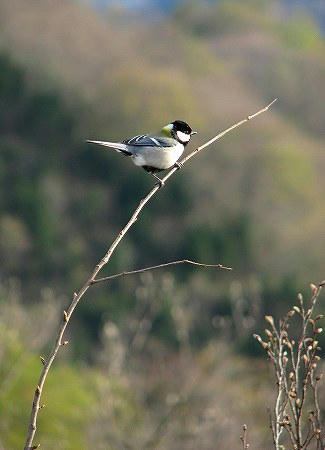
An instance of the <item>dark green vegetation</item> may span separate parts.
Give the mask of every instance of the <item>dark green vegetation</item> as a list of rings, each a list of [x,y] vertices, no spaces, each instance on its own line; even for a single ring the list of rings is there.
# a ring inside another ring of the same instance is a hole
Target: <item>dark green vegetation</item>
[[[104,18],[76,3],[36,1],[31,5],[19,0],[1,1],[0,108],[0,241],[1,306],[5,312],[8,299],[12,300],[9,325],[6,313],[0,314],[1,338],[6,349],[1,359],[0,393],[12,407],[0,430],[7,448],[18,448],[24,435],[33,385],[38,375],[35,359],[39,352],[47,352],[55,327],[59,304],[66,305],[74,290],[78,289],[139,201],[152,185],[151,178],[119,154],[84,144],[86,138],[118,139],[155,128],[177,118],[186,120],[201,132],[194,140],[199,145],[225,127],[255,111],[275,97],[281,98],[269,113],[218,142],[174,176],[143,213],[112,259],[107,274],[182,258],[233,266],[233,274],[179,267],[171,275],[154,273],[153,277],[136,277],[93,288],[79,306],[71,323],[69,357],[53,371],[45,403],[51,404],[41,420],[42,440],[48,439],[48,449],[60,433],[63,448],[86,448],[87,439],[98,439],[94,448],[123,448],[125,435],[141,449],[164,415],[159,408],[168,393],[180,390],[188,372],[194,370],[208,377],[206,391],[197,394],[201,399],[210,397],[209,385],[243,372],[248,380],[249,362],[242,356],[228,354],[234,346],[246,355],[258,352],[250,335],[259,329],[264,312],[278,316],[309,281],[324,278],[324,108],[325,42],[310,18],[300,17],[287,22],[272,14],[271,1],[226,1],[216,5],[187,4],[159,23],[142,24],[114,10]],[[234,370],[215,368],[214,345],[228,364],[231,356]],[[74,423],[68,423],[71,402],[77,411],[86,410]],[[50,304],[54,323],[46,330],[47,315],[39,310]],[[94,405],[101,395],[119,405],[102,403],[99,417]],[[140,375],[121,384],[113,378],[126,373]],[[183,427],[187,412],[187,404],[176,422]],[[244,408],[238,409],[235,421],[246,421]],[[36,338],[40,321],[45,328],[43,341]],[[257,442],[265,442],[259,424],[256,430]],[[23,293],[12,293],[12,284],[19,282]],[[106,436],[100,424],[115,424]],[[174,375],[164,367],[176,359]],[[57,398],[56,383],[64,390],[60,402]],[[172,430],[165,446],[170,449],[174,434]],[[99,368],[112,373],[109,383]],[[85,426],[85,435],[74,434],[76,429]],[[191,352],[193,360],[179,362],[177,356],[188,358]],[[62,407],[56,415],[54,401],[59,401]],[[18,376],[6,387],[13,371]],[[146,370],[152,374],[147,385]],[[190,439],[190,430],[183,440]]]

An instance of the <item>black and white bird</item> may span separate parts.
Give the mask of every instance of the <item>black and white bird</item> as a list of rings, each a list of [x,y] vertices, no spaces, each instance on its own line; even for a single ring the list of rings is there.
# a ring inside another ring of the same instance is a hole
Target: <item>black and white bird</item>
[[[135,165],[141,167],[158,180],[160,187],[163,186],[163,182],[155,173],[171,168],[173,166],[181,167],[177,161],[183,153],[186,145],[189,143],[192,135],[196,134],[186,122],[179,120],[175,120],[162,128],[159,133],[155,134],[138,135],[129,139],[126,139],[120,142],[113,142],[89,140],[86,142],[112,148],[118,152],[130,157]]]

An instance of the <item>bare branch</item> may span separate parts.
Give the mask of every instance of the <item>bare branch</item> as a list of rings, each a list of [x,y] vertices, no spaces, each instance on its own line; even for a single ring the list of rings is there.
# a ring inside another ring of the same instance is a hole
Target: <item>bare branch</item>
[[[141,273],[158,269],[163,268],[174,265],[182,264],[186,264],[198,266],[206,268],[216,268],[226,270],[231,272],[232,268],[224,266],[220,264],[209,264],[201,263],[185,259],[179,260],[161,264],[141,269],[130,271],[124,271],[120,273],[111,275],[106,277],[94,279],[92,282],[92,284],[108,281],[121,277]]]
[[[109,261],[113,253],[128,231],[136,221],[141,211],[149,201],[158,191],[161,186],[155,185],[145,197],[141,200],[127,223],[120,231],[111,245],[106,252],[104,256],[95,267],[88,279],[84,284],[79,291],[74,293],[69,307],[66,311],[62,312],[62,317],[55,343],[49,356],[45,361],[35,391],[32,406],[28,431],[27,438],[25,443],[24,450],[31,450],[33,447],[32,443],[35,435],[37,423],[37,418],[40,408],[40,402],[43,389],[48,373],[55,358],[61,346],[65,345],[68,341],[62,341],[63,336],[72,314],[81,299],[88,290],[94,283],[98,274]],[[228,128],[217,135],[215,137],[193,151],[190,154],[183,158],[180,164],[183,165],[202,150],[221,138],[231,131],[261,114],[267,111],[276,100],[273,100],[269,105]],[[173,167],[162,180],[164,182],[172,176],[178,169],[178,167]]]
[[[268,341],[263,341],[260,335],[253,335],[263,348],[274,365],[277,385],[277,396],[274,407],[274,414],[270,416],[274,446],[276,450],[280,450],[283,446],[280,442],[284,430],[288,434],[293,448],[304,450],[313,442],[317,444],[317,449],[322,447],[320,410],[317,390],[321,375],[318,371],[318,363],[321,357],[316,354],[321,349],[318,345],[319,335],[323,332],[323,328],[317,326],[317,321],[323,318],[322,314],[313,318],[314,312],[321,290],[325,283],[321,282],[318,286],[310,285],[312,293],[309,306],[305,305],[302,295],[298,295],[299,306],[295,305],[279,323],[278,330],[275,325],[273,317],[265,316],[266,321],[272,326],[272,332],[265,329]],[[288,332],[291,318],[296,314],[300,317],[301,336],[298,342],[290,339]],[[309,407],[313,408],[308,414],[308,428],[306,429],[305,422],[307,402]]]
[[[247,450],[249,447],[249,443],[247,441],[247,426],[245,423],[243,426],[243,433],[240,437],[241,443],[242,441],[242,446],[243,450]]]

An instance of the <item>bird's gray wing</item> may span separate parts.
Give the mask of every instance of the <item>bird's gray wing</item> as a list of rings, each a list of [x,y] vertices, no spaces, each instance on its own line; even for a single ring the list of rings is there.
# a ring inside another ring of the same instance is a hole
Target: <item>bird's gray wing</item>
[[[167,137],[166,138],[162,137],[154,137],[147,135],[139,135],[132,138],[122,141],[123,144],[135,146],[156,147],[171,147],[175,145],[175,144],[172,139],[171,139]]]

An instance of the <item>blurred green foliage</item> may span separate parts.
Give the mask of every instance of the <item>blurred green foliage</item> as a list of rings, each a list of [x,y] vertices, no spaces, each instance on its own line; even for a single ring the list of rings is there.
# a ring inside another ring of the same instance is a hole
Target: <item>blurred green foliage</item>
[[[246,32],[253,28],[258,29],[264,29],[269,25],[270,21],[266,12],[268,4],[267,0],[247,0],[243,2],[239,0],[227,0],[225,1],[215,2],[211,5],[206,2],[185,2],[178,7],[174,14],[175,20],[183,26],[185,31],[190,32],[202,37],[213,37],[226,34]]]
[[[92,442],[93,448],[125,448],[142,448],[146,439],[140,434],[143,419],[152,432],[165,420],[160,408],[172,389],[164,385],[163,376],[176,383],[173,389],[179,392],[178,375],[172,372],[176,361],[193,352],[196,370],[204,372],[211,357],[209,345],[219,339],[226,350],[235,345],[238,352],[254,355],[258,351],[250,336],[258,331],[264,314],[280,315],[312,278],[322,277],[324,218],[322,208],[324,185],[323,117],[324,101],[324,39],[311,19],[299,16],[285,20],[273,12],[277,3],[264,0],[205,2],[185,2],[161,22],[140,23],[121,11],[117,22],[112,12],[101,19],[82,5],[38,3],[20,35],[20,16],[27,12],[25,3],[15,0],[0,8],[7,23],[0,54],[0,280],[20,279],[26,311],[43,302],[41,291],[48,286],[67,299],[81,285],[152,183],[149,176],[115,153],[85,144],[85,138],[119,139],[156,128],[174,119],[185,119],[201,132],[194,142],[199,145],[225,127],[255,111],[277,95],[280,99],[270,112],[218,142],[178,173],[147,207],[112,258],[103,275],[184,258],[234,267],[232,274],[177,266],[172,275],[163,272],[150,278],[132,277],[95,287],[79,306],[71,325],[71,351],[52,371],[46,389],[46,415],[41,412],[38,438],[47,448],[82,449]],[[13,449],[21,446],[26,428],[30,398],[39,369],[38,352],[48,352],[50,337],[36,348],[26,349],[28,337],[13,329],[0,320],[1,345],[0,388],[1,444]],[[6,381],[17,366],[19,376],[9,389]],[[108,322],[117,325],[116,335],[105,336]],[[133,370],[140,375],[131,381],[128,377]],[[148,408],[152,417],[144,419],[144,409]],[[136,396],[134,386],[147,392]],[[126,447],[125,434],[134,445]],[[112,361],[115,349],[119,365]],[[186,364],[179,371],[192,371]],[[114,423],[107,431],[105,423]],[[72,28],[69,16],[76,21]]]
[[[24,282],[27,302],[45,283],[54,284],[59,292],[70,292],[82,283],[92,265],[101,256],[117,231],[128,218],[139,197],[152,183],[146,174],[133,168],[129,161],[112,152],[83,144],[84,137],[120,138],[157,125],[157,116],[165,118],[188,116],[206,128],[212,124],[209,104],[190,94],[195,86],[206,98],[205,87],[227,78],[227,66],[212,45],[216,36],[227,38],[253,29],[257,32],[279,38],[286,51],[317,52],[324,44],[311,21],[301,19],[287,23],[276,21],[268,12],[268,3],[261,0],[242,3],[235,0],[208,5],[189,1],[177,8],[166,30],[156,27],[156,34],[152,34],[151,24],[133,39],[136,50],[141,56],[141,68],[134,54],[128,62],[115,56],[115,65],[105,75],[92,99],[81,96],[68,101],[67,92],[49,80],[40,84],[30,81],[29,71],[3,51],[0,60],[0,128],[2,137],[0,159],[0,230],[0,254],[7,262],[2,268],[3,277],[17,276]],[[223,145],[212,164],[193,162],[193,169],[170,181],[168,190],[160,192],[160,198],[149,205],[111,260],[110,272],[184,257],[233,266],[240,277],[245,278],[252,270],[257,271],[267,280],[270,272],[270,256],[257,249],[257,236],[269,235],[264,243],[276,241],[278,230],[288,225],[270,221],[262,198],[252,198],[260,192],[280,211],[289,207],[291,217],[301,217],[292,211],[302,200],[307,209],[313,210],[319,191],[312,160],[294,141],[269,143],[270,138],[256,127],[256,133],[267,147],[265,153],[251,159],[237,150],[227,154]],[[240,74],[254,90],[286,95],[287,101],[279,107],[290,113],[295,107],[295,115],[289,120],[315,128],[314,114],[306,119],[296,94],[303,81],[297,66],[306,64],[297,60],[293,52],[287,59],[271,54],[264,69],[265,79],[239,56],[237,62]],[[76,354],[80,354],[93,341],[98,341],[104,316],[119,321],[132,307],[128,290],[116,283],[112,285],[109,301],[105,289],[94,290],[91,304],[82,303],[77,322],[84,331],[84,337],[76,346]],[[155,328],[162,337],[175,334],[168,312],[163,312]],[[193,272],[184,266],[178,270],[180,280],[189,280]],[[198,217],[194,211],[213,201],[215,208],[208,208]],[[219,192],[218,182],[227,187],[221,200],[213,191]],[[151,35],[153,42],[142,55],[140,49]],[[241,192],[240,206],[235,207],[237,194],[239,188]],[[137,69],[130,72],[127,67],[134,63]],[[259,173],[254,173],[253,168],[257,163]],[[283,281],[277,277],[278,289]],[[108,18],[109,26],[113,28],[112,19]],[[256,61],[264,57],[256,53]],[[162,57],[167,64],[158,64]],[[287,275],[296,273],[293,267]],[[167,51],[172,42],[173,52]]]
[[[134,424],[140,412],[139,407],[129,391],[113,378],[107,381],[105,375],[88,367],[80,367],[62,363],[52,369],[44,390],[42,400],[43,407],[39,414],[38,427],[34,442],[41,442],[44,447],[62,449],[88,449],[88,436],[87,429],[91,427],[92,420],[98,420],[98,410],[97,405],[105,400],[114,404],[113,415],[117,423],[125,424],[130,421]],[[2,344],[0,380],[0,413],[1,421],[0,426],[1,444],[10,449],[21,448],[25,442],[30,411],[26,406],[30,404],[31,394],[35,385],[35,376],[40,368],[40,361],[37,353],[30,352],[15,331],[7,328],[3,321],[0,321],[0,336]]]
[[[315,22],[312,21],[310,17],[305,17],[299,20],[297,19],[293,21],[288,22],[284,25],[279,25],[277,31],[278,36],[283,42],[286,47],[291,47],[297,50],[302,51],[306,51],[311,52],[319,50],[324,50],[324,43],[322,42],[321,33]]]

